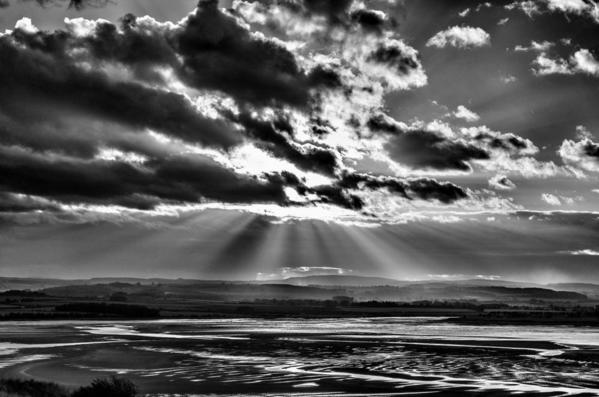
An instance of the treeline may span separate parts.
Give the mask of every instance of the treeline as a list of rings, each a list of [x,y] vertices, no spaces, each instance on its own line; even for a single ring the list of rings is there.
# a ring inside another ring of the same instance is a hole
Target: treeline
[[[257,304],[270,305],[302,306],[306,305],[315,306],[341,306],[371,308],[427,308],[450,309],[464,309],[475,310],[498,309],[511,307],[507,304],[501,303],[482,303],[474,301],[452,300],[432,300],[434,301],[425,300],[409,302],[386,301],[374,300],[357,302],[346,299],[318,300],[313,299],[255,299],[253,302]]]
[[[14,296],[23,297],[44,297],[48,296],[44,293],[36,291],[24,290],[10,290],[6,291],[0,292],[0,297],[16,297]]]
[[[73,391],[67,389],[54,383],[31,380],[5,379],[0,379],[0,397],[94,397],[135,397],[137,394],[137,388],[131,381],[114,377],[103,379],[96,379],[90,385],[79,388]]]
[[[51,311],[21,312],[16,312],[7,312],[0,315],[0,321],[19,321],[42,320],[61,320],[84,319],[88,319],[91,315],[87,313],[68,313],[70,312],[59,313]]]
[[[84,302],[86,303],[70,303],[56,306],[54,310],[58,312],[79,313],[86,313],[98,315],[107,315],[132,318],[152,318],[160,316],[160,310],[140,305],[114,304],[110,303]]]
[[[465,309],[476,310],[495,309],[508,308],[509,305],[502,303],[482,303],[470,301],[463,301],[459,300],[455,301],[451,300],[445,301],[438,301],[436,300],[432,301],[426,300],[410,302],[378,301],[374,299],[370,301],[356,302],[352,303],[352,306],[363,307],[386,307],[409,308],[428,308],[451,309]]]

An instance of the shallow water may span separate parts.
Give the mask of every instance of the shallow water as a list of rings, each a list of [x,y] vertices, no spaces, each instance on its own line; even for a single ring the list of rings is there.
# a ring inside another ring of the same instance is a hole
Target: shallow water
[[[0,324],[0,375],[32,377],[42,380],[53,380],[72,386],[83,384],[96,377],[117,374],[131,378],[147,395],[258,394],[382,396],[401,395],[520,395],[566,396],[599,395],[599,328],[558,326],[465,326],[441,322],[435,318],[362,318],[358,319],[278,320],[247,319],[207,320],[172,320],[128,322],[16,322]]]

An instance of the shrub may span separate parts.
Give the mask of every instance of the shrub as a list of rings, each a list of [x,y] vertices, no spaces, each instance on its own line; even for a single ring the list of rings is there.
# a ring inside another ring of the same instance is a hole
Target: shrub
[[[134,397],[137,393],[137,388],[131,381],[114,377],[103,379],[96,379],[88,386],[81,387],[72,394],[71,397]]]
[[[7,379],[5,380],[0,380],[0,396],[35,397],[68,397],[68,394],[66,390],[58,385],[53,383],[41,382],[30,380]]]

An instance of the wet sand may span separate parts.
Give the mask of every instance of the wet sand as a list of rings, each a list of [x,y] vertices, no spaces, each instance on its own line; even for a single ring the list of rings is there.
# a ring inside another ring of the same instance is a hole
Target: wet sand
[[[506,329],[504,336],[497,328],[463,328],[464,334],[458,335],[462,328],[441,328],[429,322],[369,321],[348,320],[337,324],[335,320],[308,323],[299,321],[283,322],[241,320],[197,323],[142,322],[123,324],[65,324],[42,327],[34,326],[29,334],[26,326],[19,332],[0,332],[0,362],[6,366],[0,369],[0,376],[52,381],[70,387],[87,384],[94,378],[116,374],[132,380],[143,393],[154,396],[167,395],[222,395],[242,393],[246,395],[401,395],[476,396],[599,396],[599,347],[595,345],[565,344],[564,340],[591,341],[598,336],[595,329],[579,330],[577,335],[567,328],[541,329],[526,335],[516,329]],[[547,335],[547,340],[534,339],[541,335]]]

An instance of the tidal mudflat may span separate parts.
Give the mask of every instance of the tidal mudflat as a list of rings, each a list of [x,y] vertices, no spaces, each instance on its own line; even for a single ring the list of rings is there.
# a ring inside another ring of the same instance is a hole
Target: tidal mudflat
[[[490,395],[599,396],[599,329],[590,327],[544,326],[472,326],[451,324],[436,318],[360,318],[356,319],[280,320],[247,319],[134,321],[104,322],[97,321],[9,322],[0,324],[0,376],[26,378],[55,382],[71,387],[88,383],[94,378],[116,374],[130,379],[148,396],[253,394],[268,395],[343,395],[347,396],[376,395]]]

